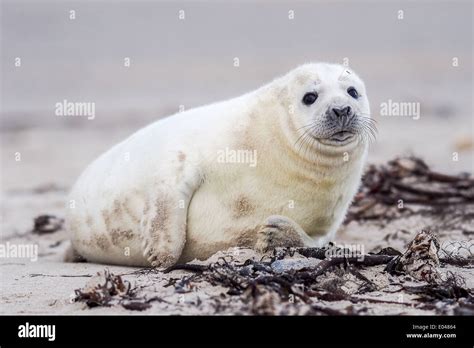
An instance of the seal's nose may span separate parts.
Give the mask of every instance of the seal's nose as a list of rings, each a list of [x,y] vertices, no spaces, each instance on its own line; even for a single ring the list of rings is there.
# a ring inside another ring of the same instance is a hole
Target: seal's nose
[[[348,106],[344,108],[333,108],[332,111],[334,115],[340,118],[340,117],[347,116],[351,116],[351,113],[352,111],[350,106]]]

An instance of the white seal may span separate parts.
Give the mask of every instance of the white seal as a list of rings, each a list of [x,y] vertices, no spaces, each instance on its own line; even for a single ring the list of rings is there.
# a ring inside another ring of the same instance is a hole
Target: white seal
[[[74,251],[88,261],[114,264],[165,267],[197,258],[203,259],[218,251],[234,246],[250,247],[263,251],[279,246],[316,246],[333,239],[358,188],[369,142],[374,130],[364,83],[354,72],[340,65],[318,63],[304,65],[254,91],[237,98],[197,108],[162,119],[140,130],[102,155],[87,167],[71,190],[66,220]]]

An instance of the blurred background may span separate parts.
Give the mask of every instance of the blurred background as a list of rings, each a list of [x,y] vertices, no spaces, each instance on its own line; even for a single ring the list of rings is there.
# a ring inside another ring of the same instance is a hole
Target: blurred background
[[[42,191],[55,188],[66,191],[89,162],[111,146],[145,125],[179,110],[181,104],[186,109],[239,95],[257,88],[302,63],[313,61],[348,63],[365,81],[374,118],[378,120],[379,138],[370,151],[369,162],[385,162],[397,155],[415,154],[425,159],[435,170],[453,173],[473,170],[473,1],[463,1],[144,1],[11,1],[1,0],[1,89],[0,93],[1,179],[2,195],[28,190]],[[96,118],[90,121],[85,117],[60,117],[55,115],[55,104],[65,99],[72,102],[95,102]],[[421,118],[380,116],[381,102],[420,102]],[[130,59],[130,67],[124,66],[125,57]],[[458,160],[453,162],[453,152],[458,153]]]

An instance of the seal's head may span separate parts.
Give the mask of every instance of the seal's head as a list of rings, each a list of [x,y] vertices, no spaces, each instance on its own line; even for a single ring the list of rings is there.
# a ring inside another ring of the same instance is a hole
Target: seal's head
[[[353,71],[346,67],[336,64],[316,63],[301,66],[288,74],[286,83],[287,99],[289,110],[289,116],[297,132],[299,141],[309,141],[320,146],[343,148],[347,145],[366,144],[375,133],[374,121],[370,116],[370,110],[364,83]]]

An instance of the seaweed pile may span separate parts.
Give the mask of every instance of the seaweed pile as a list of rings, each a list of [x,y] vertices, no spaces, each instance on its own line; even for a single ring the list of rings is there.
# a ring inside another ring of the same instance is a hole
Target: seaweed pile
[[[474,226],[474,180],[468,172],[457,175],[448,175],[432,171],[422,159],[411,156],[412,157],[397,158],[383,165],[370,165],[362,179],[362,185],[351,206],[345,224],[352,221],[377,220],[390,220],[414,214],[449,215],[451,219],[460,217],[464,220],[471,220],[471,226]]]
[[[419,308],[432,309],[438,313],[449,313],[455,310],[473,313],[470,308],[474,308],[474,291],[465,287],[461,277],[450,274],[444,277],[440,275],[439,268],[447,259],[439,259],[438,254],[440,245],[435,235],[424,230],[416,236],[404,253],[388,247],[376,254],[354,255],[351,250],[343,250],[334,246],[323,248],[278,248],[273,253],[258,260],[249,259],[242,263],[235,262],[231,257],[222,257],[210,265],[192,264],[176,265],[165,271],[186,270],[194,274],[171,280],[167,286],[174,286],[176,292],[183,293],[190,292],[204,282],[227,289],[223,297],[229,296],[243,304],[239,310],[239,314],[275,315],[303,314],[326,315],[362,314],[363,308],[354,308],[354,304],[378,303],[407,306],[414,305],[400,301],[385,300],[375,297],[370,297],[370,293],[380,290],[380,286],[363,274],[363,268],[385,265],[379,272],[395,279],[401,279],[391,292],[416,294]],[[335,301],[346,301],[345,307],[336,309],[330,304]],[[222,301],[217,301],[216,314],[226,309]],[[349,281],[357,287],[350,291],[344,290]],[[405,279],[412,279],[411,284],[423,284],[414,286],[405,284]]]

